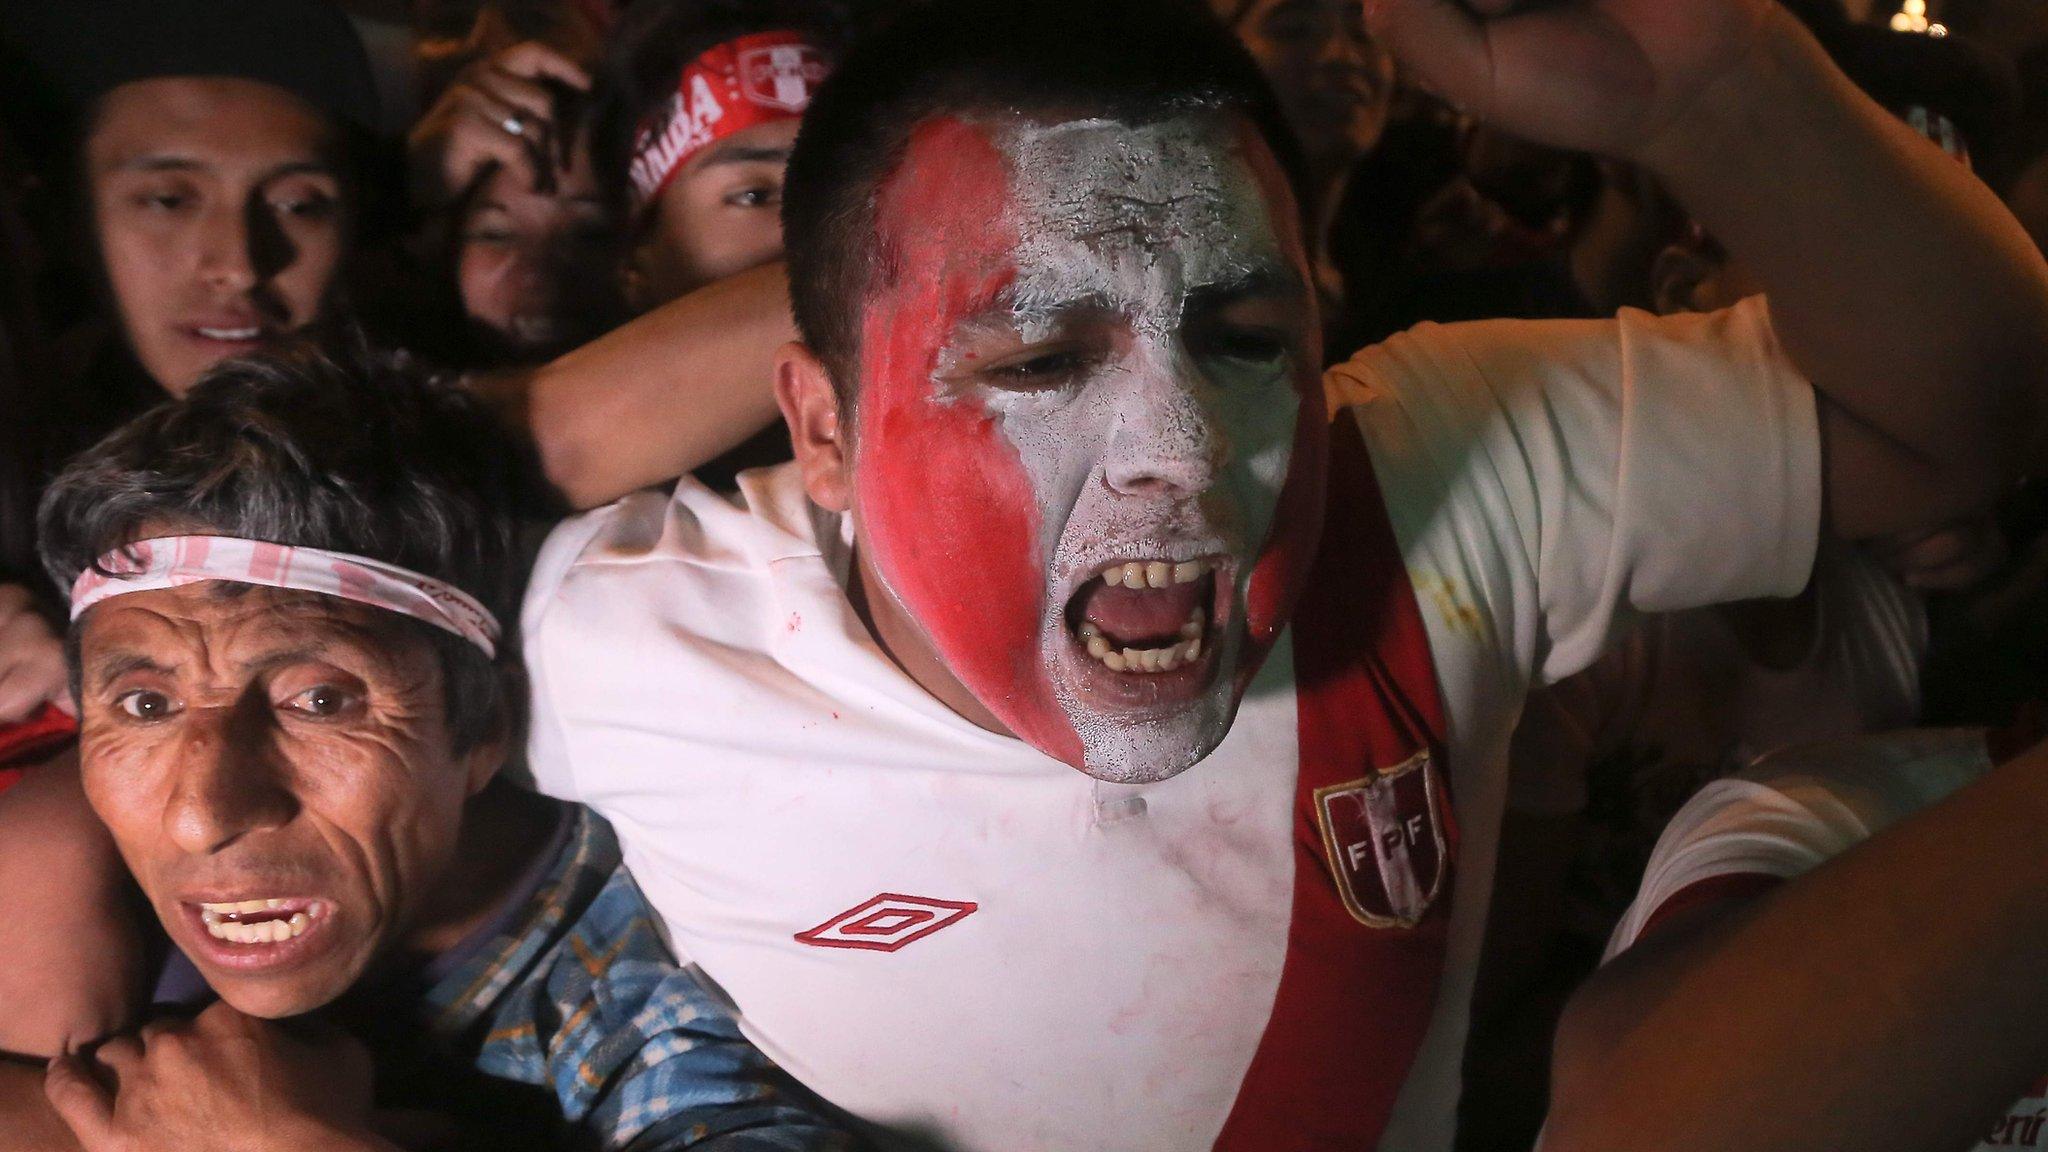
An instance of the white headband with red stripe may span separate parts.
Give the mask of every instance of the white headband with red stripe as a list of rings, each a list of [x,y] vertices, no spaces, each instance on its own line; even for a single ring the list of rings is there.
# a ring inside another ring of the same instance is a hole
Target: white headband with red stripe
[[[473,597],[439,580],[362,556],[225,536],[189,535],[140,540],[109,552],[77,577],[71,589],[70,617],[74,620],[100,601],[117,596],[215,580],[313,592],[374,606],[418,619],[469,641],[491,659],[502,631],[496,618]]]
[[[822,54],[795,31],[767,31],[739,37],[711,48],[682,68],[675,95],[641,126],[636,136],[629,170],[635,215],[640,215],[691,157],[714,143],[756,125],[800,117],[829,69]]]

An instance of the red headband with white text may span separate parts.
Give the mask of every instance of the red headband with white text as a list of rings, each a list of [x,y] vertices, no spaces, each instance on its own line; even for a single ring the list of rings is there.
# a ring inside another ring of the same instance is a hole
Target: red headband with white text
[[[800,117],[829,69],[823,55],[795,31],[769,31],[742,36],[712,48],[689,63],[680,74],[676,94],[642,125],[636,136],[629,172],[635,216],[642,213],[686,162],[709,145],[757,125]]]

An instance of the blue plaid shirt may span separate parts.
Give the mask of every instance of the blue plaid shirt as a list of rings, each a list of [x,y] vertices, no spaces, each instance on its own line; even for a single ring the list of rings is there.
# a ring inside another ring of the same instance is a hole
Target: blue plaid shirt
[[[854,1144],[743,1036],[730,1012],[677,964],[657,932],[655,916],[621,862],[616,836],[606,821],[577,806],[564,848],[520,912],[425,990],[413,1027],[424,1023],[439,1054],[466,1062],[487,1080],[547,1088],[556,1106],[552,1125],[546,1107],[511,1109],[486,1122],[475,1109],[458,1109],[467,1130],[481,1123],[534,1138],[534,1124],[555,1129],[538,1141],[551,1146],[641,1152],[686,1148],[720,1152],[764,1152],[851,1148]]]

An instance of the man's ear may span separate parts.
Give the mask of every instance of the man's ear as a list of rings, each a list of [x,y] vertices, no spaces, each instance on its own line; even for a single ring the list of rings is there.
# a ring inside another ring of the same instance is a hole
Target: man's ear
[[[510,752],[509,724],[501,723],[496,731],[480,740],[461,756],[461,765],[467,780],[467,796],[473,798],[482,792],[505,766]]]
[[[501,681],[500,703],[489,731],[458,758],[467,782],[467,796],[475,797],[499,774],[512,754],[516,737],[525,730],[524,718],[529,686],[522,666],[516,665],[498,670]]]
[[[1689,238],[1668,245],[1657,256],[1653,264],[1651,280],[1653,306],[1659,315],[1710,311],[1705,302],[1705,290],[1721,270],[1722,261],[1704,247],[1704,241]]]
[[[775,368],[775,394],[789,431],[808,495],[820,508],[842,513],[851,507],[853,457],[839,399],[828,369],[806,345],[795,342],[784,344],[777,352]]]

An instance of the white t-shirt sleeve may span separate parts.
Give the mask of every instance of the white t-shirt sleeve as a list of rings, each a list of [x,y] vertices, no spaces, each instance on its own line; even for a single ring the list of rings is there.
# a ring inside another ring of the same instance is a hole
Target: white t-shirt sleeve
[[[583,803],[561,718],[555,677],[564,674],[562,662],[549,659],[551,648],[545,641],[559,592],[580,559],[614,535],[645,536],[658,530],[665,499],[658,493],[647,491],[633,494],[616,503],[563,521],[548,535],[536,558],[523,601],[520,630],[530,701],[527,755],[518,782],[535,791],[569,802]]]
[[[1740,776],[1709,783],[1673,817],[1654,849],[1636,898],[1609,939],[1607,959],[1632,946],[1667,901],[1704,881],[1740,876],[1791,880],[1971,782],[1991,768],[1981,729],[1904,731],[1784,750],[1765,757]]]
[[[1659,317],[1630,310],[1607,322],[1504,321],[1422,326],[1369,349],[1330,372],[1326,384],[1333,406],[1351,405],[1364,428],[1399,537],[1420,544],[1419,594],[1464,604],[1543,681],[1560,680],[1595,660],[1630,612],[1662,612],[1735,599],[1797,593],[1811,572],[1821,516],[1821,464],[1815,396],[1780,349],[1761,297],[1714,314]]]

